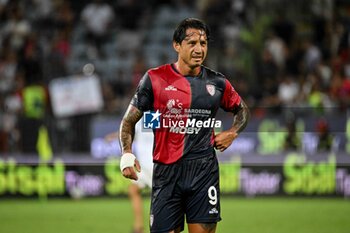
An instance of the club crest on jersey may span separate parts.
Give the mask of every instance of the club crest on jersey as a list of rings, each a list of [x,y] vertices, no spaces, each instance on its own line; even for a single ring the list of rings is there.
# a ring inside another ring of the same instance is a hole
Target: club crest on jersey
[[[206,87],[206,88],[208,92],[211,96],[214,96],[215,92],[215,86],[211,84],[207,84]]]

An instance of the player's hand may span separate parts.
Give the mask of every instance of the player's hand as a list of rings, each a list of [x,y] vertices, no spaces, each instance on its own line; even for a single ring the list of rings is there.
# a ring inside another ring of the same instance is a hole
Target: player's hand
[[[237,137],[238,135],[238,133],[230,131],[223,131],[215,136],[214,143],[214,147],[221,152],[222,152],[228,148]]]
[[[122,174],[124,177],[135,180],[138,180],[137,172],[135,171],[139,172],[141,171],[141,167],[139,162],[133,154],[129,153],[125,153],[123,156],[122,154],[120,166]],[[136,171],[135,170],[136,168]]]
[[[138,180],[138,177],[136,172],[135,169],[139,172],[141,171],[141,168],[138,160],[135,160],[135,164],[134,167],[126,167],[122,172],[123,176],[130,179],[137,180]]]

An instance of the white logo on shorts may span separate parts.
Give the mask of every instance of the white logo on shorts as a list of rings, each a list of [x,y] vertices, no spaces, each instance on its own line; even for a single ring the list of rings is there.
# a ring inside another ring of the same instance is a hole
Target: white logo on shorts
[[[150,226],[152,226],[154,221],[154,215],[152,213],[150,216]]]
[[[218,211],[215,207],[213,208],[210,210],[209,209],[209,214],[218,214]]]

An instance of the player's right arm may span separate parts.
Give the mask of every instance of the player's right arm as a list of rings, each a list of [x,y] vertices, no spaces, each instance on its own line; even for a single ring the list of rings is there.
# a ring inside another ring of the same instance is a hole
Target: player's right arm
[[[135,126],[138,121],[142,118],[143,112],[147,111],[151,109],[153,104],[153,95],[152,84],[148,73],[146,73],[140,82],[137,88],[136,92],[129,105],[127,109],[121,122],[119,133],[119,139],[122,153],[121,162],[121,171],[124,177],[132,179],[137,180],[137,175],[134,169],[134,166],[140,172],[140,166],[138,161],[132,153],[132,143],[134,138],[135,132]]]
[[[121,167],[122,173],[124,177],[132,179],[137,180],[137,175],[134,169],[134,166],[140,172],[140,165],[138,161],[132,153],[132,143],[134,138],[135,132],[135,126],[137,122],[141,119],[142,115],[142,111],[130,104],[128,108],[125,113],[120,125],[119,137],[121,148],[122,154],[121,163]]]

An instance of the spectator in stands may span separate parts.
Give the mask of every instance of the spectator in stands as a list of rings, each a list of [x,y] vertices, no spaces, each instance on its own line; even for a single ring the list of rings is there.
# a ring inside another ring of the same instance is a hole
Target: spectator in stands
[[[114,10],[111,5],[103,0],[95,0],[84,7],[81,13],[81,19],[87,31],[87,35],[88,40],[97,50],[99,52],[102,45],[108,40],[110,35],[111,27],[115,18]]]
[[[43,83],[43,68],[40,59],[42,55],[40,48],[38,44],[37,35],[33,33],[33,35],[27,40],[22,52],[22,56],[19,62],[18,68],[20,73],[24,76],[25,85],[21,92],[22,102],[22,115],[19,123],[20,127],[22,147],[23,152],[32,153],[36,153],[36,143],[40,126],[44,125],[48,107],[48,93],[46,87]]]
[[[281,102],[282,106],[286,107],[290,107],[295,106],[299,93],[299,86],[294,77],[290,75],[285,75],[279,84],[278,91],[278,95],[279,99]]]
[[[350,105],[350,78],[346,78],[344,72],[342,71],[343,72],[338,72],[334,73],[332,79],[330,89],[330,95],[333,101],[335,101],[341,109],[345,109],[349,107]]]
[[[32,30],[31,23],[25,18],[24,17],[22,9],[18,6],[17,7],[16,5],[9,9],[9,17],[7,21],[5,23],[3,29],[3,34],[6,39],[8,39],[9,44],[7,44],[17,51],[20,50],[24,45],[27,37],[31,31]]]
[[[143,23],[142,20],[144,20],[144,15],[148,9],[147,9],[146,5],[143,1],[131,0],[127,0],[125,1],[118,1],[116,8],[118,17],[118,20],[120,23],[121,28],[126,30],[137,31],[142,23]]]
[[[56,6],[55,11],[53,18],[53,20],[54,24],[57,29],[62,29],[70,33],[73,30],[75,17],[75,13],[71,8],[70,2],[67,0],[62,0],[61,3]]]
[[[21,107],[21,102],[18,93],[16,93],[17,87],[19,83],[17,79],[17,71],[18,61],[16,52],[9,47],[4,49],[0,53],[0,118],[0,151],[11,151],[15,146],[15,142],[18,141],[18,132],[16,128],[18,117],[18,113]]]
[[[260,58],[257,62],[256,71],[256,76],[258,79],[254,87],[254,96],[259,103],[263,98],[274,96],[277,92],[278,88],[278,82],[277,77],[279,72],[278,71],[278,67],[274,61],[271,52],[267,49],[265,48],[262,53],[261,57]]]
[[[300,149],[300,139],[298,136],[298,134],[296,124],[296,120],[294,116],[292,116],[287,119],[286,124],[287,130],[287,134],[285,138],[284,147],[285,150],[296,150]]]
[[[333,141],[333,137],[330,132],[328,123],[325,119],[321,119],[317,121],[316,126],[316,131],[318,139],[318,145],[317,147],[318,151],[330,151],[332,148]]]
[[[36,145],[39,133],[39,129],[44,123],[48,105],[48,93],[45,87],[42,83],[42,74],[41,70],[40,65],[34,62],[28,62],[26,67],[24,69],[26,84],[21,93],[23,106],[23,114],[20,121],[20,129],[21,135],[22,151],[26,153],[37,153]],[[31,66],[30,68],[27,66]]]
[[[305,72],[308,73],[315,71],[317,67],[321,61],[322,57],[322,54],[319,47],[317,47],[310,39],[306,39],[303,41],[304,57],[304,64]]]
[[[13,49],[9,48],[5,48],[7,49],[3,49],[0,53],[0,93],[3,95],[10,91],[14,88],[15,84],[15,79],[17,68],[18,61],[16,52]]]
[[[132,85],[135,90],[139,82],[143,76],[143,75],[147,69],[146,67],[145,60],[142,54],[138,53],[137,54],[136,60],[133,66],[132,71]]]
[[[272,28],[273,30],[279,38],[281,38],[288,47],[291,45],[295,35],[295,25],[288,19],[287,18],[285,12],[281,11],[276,13],[277,15],[273,23],[272,24]]]
[[[287,47],[285,43],[281,38],[277,36],[275,32],[271,30],[268,35],[268,37],[265,44],[265,48],[271,53],[272,58],[274,62],[278,67],[280,71],[284,70],[285,68],[286,57],[287,53],[286,54]]]
[[[318,82],[315,82],[311,87],[310,93],[309,93],[307,101],[308,105],[313,111],[313,113],[318,114],[323,114],[328,111],[331,111],[333,106],[332,102],[330,100],[329,96],[322,90],[321,85],[318,78]]]
[[[20,97],[20,93],[15,89],[13,89],[4,96],[3,102],[3,106],[1,106],[1,98],[0,100],[0,129],[2,137],[0,145],[0,151],[11,152],[17,152],[19,148],[18,144],[19,142],[18,118],[19,113],[22,107],[22,102]]]

